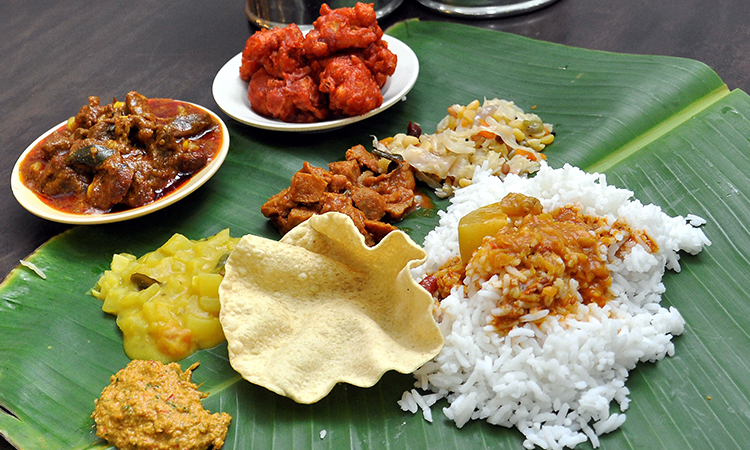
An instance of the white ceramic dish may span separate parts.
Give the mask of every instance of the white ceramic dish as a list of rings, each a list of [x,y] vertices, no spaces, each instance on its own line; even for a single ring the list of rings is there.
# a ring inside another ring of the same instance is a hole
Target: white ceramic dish
[[[213,116],[221,126],[222,134],[222,145],[214,158],[203,169],[196,173],[186,182],[177,189],[156,201],[140,207],[118,212],[99,214],[75,214],[62,212],[51,207],[45,203],[32,191],[25,186],[21,180],[19,169],[21,163],[28,153],[41,141],[67,123],[66,121],[54,127],[35,140],[21,155],[14,166],[11,176],[11,188],[14,195],[20,204],[30,212],[40,217],[56,222],[72,224],[99,224],[117,222],[140,217],[161,209],[182,199],[197,189],[212,177],[223,163],[229,148],[229,136],[227,128],[223,121],[214,113],[198,105],[195,105]]]
[[[219,71],[214,80],[212,89],[214,98],[219,107],[228,115],[239,122],[259,128],[279,131],[300,132],[305,132],[329,130],[339,128],[349,124],[357,122],[377,114],[392,106],[406,95],[414,85],[417,79],[419,71],[419,62],[417,56],[406,44],[395,38],[384,34],[382,39],[387,42],[390,50],[397,55],[397,66],[395,72],[387,81],[381,90],[383,97],[383,102],[380,107],[360,116],[303,124],[289,123],[259,115],[254,112],[247,97],[248,84],[239,77],[239,69],[241,65],[241,53],[229,60]]]

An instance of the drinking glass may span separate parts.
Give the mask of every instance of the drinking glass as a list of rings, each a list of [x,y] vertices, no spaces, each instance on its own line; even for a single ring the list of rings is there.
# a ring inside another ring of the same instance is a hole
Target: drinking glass
[[[354,7],[358,0],[247,0],[245,9],[247,17],[258,26],[268,28],[283,26],[294,23],[302,27],[311,25],[319,16],[321,4],[327,3],[330,8],[335,9],[343,7]],[[395,10],[404,0],[365,0],[366,3],[373,3],[377,18],[381,19]]]
[[[459,16],[466,18],[487,18],[505,16],[529,12],[544,7],[558,0],[416,0],[421,4],[431,9],[448,15]]]

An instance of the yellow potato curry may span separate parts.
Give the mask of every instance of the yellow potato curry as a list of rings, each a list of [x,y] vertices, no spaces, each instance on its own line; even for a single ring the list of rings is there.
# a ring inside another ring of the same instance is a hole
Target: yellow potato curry
[[[214,236],[197,241],[191,240],[180,234],[173,235],[162,247],[139,258],[125,253],[113,255],[111,269],[105,272],[92,292],[95,297],[103,301],[103,311],[117,315],[117,323],[123,334],[125,352],[132,359],[151,359],[167,362],[181,360],[199,349],[210,348],[224,341],[225,337],[218,318],[220,306],[218,289],[223,277],[224,263],[238,240],[230,237],[228,230],[224,230]]]

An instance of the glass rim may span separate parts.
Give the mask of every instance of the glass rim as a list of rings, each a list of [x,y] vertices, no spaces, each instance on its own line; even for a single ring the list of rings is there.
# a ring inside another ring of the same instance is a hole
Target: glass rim
[[[559,0],[524,0],[515,2],[511,4],[478,6],[462,6],[431,0],[416,0],[425,7],[447,15],[462,16],[468,18],[488,18],[520,14],[530,12],[539,9]]]

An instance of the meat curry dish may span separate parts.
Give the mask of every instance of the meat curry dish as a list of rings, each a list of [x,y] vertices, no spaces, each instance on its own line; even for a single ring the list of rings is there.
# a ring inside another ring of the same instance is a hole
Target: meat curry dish
[[[54,132],[34,148],[23,160],[21,166],[21,178],[24,184],[46,203],[59,211],[76,214],[98,214],[130,209],[148,204],[166,195],[203,168],[214,158],[222,145],[221,124],[208,113],[195,105],[168,99],[149,99],[134,91],[127,94],[124,102],[113,100],[111,104],[101,105],[98,97],[89,97],[88,102],[62,127]]]
[[[415,206],[415,190],[416,186],[413,169],[409,164],[378,157],[369,152],[360,144],[347,150],[344,161],[330,162],[328,171],[305,162],[302,169],[293,176],[289,187],[270,198],[261,208],[262,214],[270,219],[282,235],[314,215],[333,211],[345,214],[351,218],[357,228],[364,237],[367,245],[374,245],[396,228],[387,221],[398,221]]]

